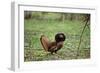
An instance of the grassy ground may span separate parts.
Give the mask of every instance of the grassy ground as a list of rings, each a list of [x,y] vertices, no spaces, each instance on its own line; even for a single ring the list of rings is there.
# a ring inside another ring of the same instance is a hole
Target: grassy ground
[[[26,21],[25,19],[24,32],[24,57],[25,61],[34,61],[51,60],[64,60],[75,59],[76,57],[77,49],[79,42],[80,35],[84,26],[84,23],[81,21],[64,21],[64,22],[56,20],[39,20],[31,19],[27,19]],[[52,55],[44,51],[43,47],[41,45],[40,40],[40,36],[43,34],[47,36],[52,42],[54,39],[55,34],[59,32],[63,32],[66,36],[66,41],[64,42],[64,46],[60,51],[59,49],[58,54],[56,54]],[[79,57],[77,58],[82,59],[90,58],[90,30],[87,26],[86,28],[82,39],[82,42],[80,48]]]

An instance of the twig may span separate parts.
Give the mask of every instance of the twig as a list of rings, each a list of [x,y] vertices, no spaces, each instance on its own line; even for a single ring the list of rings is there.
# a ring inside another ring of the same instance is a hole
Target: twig
[[[81,34],[80,37],[79,45],[78,45],[76,58],[77,59],[79,55],[79,50],[82,40],[82,38],[83,34],[88,22],[88,20],[87,20],[84,26]]]

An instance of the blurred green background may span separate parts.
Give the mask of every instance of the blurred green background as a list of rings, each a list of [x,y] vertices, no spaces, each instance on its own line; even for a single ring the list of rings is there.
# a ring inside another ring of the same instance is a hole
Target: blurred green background
[[[88,14],[70,13],[65,13],[49,12],[39,12],[25,11],[24,14],[24,61],[26,62],[31,61],[35,61],[52,60],[67,60],[76,59],[78,47],[79,46],[80,36],[84,27],[84,26],[86,22],[84,21],[88,15],[89,15],[89,19],[90,17],[91,16]],[[40,38],[42,34],[46,36],[47,36],[50,41],[54,41],[55,34],[59,32],[63,32],[66,36],[66,40],[65,40],[63,48],[60,50],[59,50],[57,54],[52,55],[47,52],[46,53],[42,46],[40,42]],[[79,48],[79,55],[77,59],[85,59],[90,58],[90,20],[88,22],[88,27],[87,25],[82,36],[82,40]]]

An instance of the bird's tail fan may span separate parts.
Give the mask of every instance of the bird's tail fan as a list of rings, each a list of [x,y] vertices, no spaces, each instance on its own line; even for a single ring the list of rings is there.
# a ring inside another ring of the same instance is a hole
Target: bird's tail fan
[[[43,35],[41,35],[40,40],[43,47],[45,51],[48,51],[49,47],[49,41],[47,37]]]

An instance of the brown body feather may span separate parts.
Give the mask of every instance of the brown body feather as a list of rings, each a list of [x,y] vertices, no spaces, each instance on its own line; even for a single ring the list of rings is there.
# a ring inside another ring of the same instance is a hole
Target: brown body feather
[[[53,52],[57,53],[57,51],[61,49],[63,46],[63,42],[59,42],[53,41],[55,42],[50,42],[48,38],[46,36],[42,35],[40,39],[42,45],[45,51],[51,52],[53,55]]]

